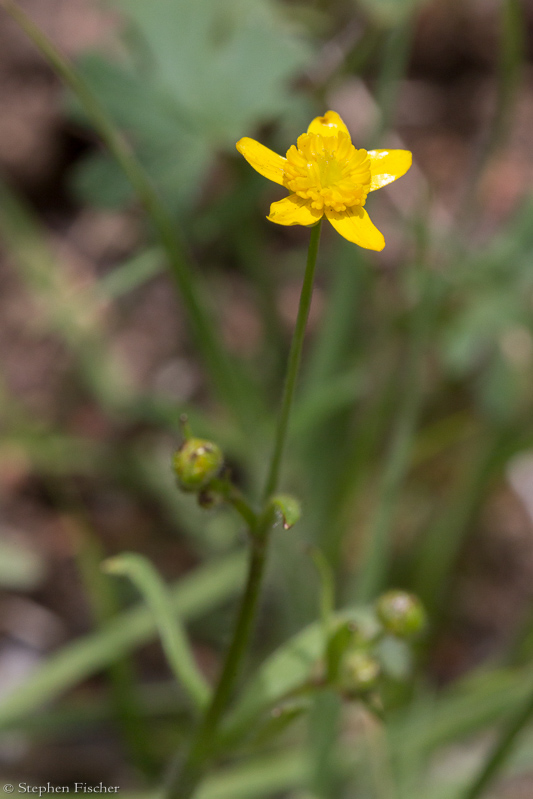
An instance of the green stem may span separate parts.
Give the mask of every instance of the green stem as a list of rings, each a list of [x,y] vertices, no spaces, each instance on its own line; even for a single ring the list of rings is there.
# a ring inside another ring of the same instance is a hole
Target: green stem
[[[264,508],[260,517],[251,529],[251,551],[247,583],[241,602],[231,643],[226,655],[221,674],[209,705],[197,729],[190,749],[184,761],[177,766],[169,781],[167,797],[171,799],[188,799],[193,795],[209,761],[213,756],[220,721],[230,699],[245,656],[253,629],[266,562],[270,531],[272,524],[272,509],[268,501],[277,488],[282,456],[287,436],[288,424],[301,357],[306,326],[311,302],[321,226],[321,221],[312,229],[297,319],[289,356],[285,386],[274,448],[264,494]]]
[[[190,322],[195,341],[201,352],[220,397],[228,403],[242,422],[242,415],[247,413],[248,406],[238,388],[231,365],[221,344],[221,339],[215,331],[211,313],[205,306],[174,222],[168,214],[144,169],[137,159],[128,142],[111,120],[97,98],[78,74],[68,59],[64,57],[50,40],[12,0],[0,0],[0,4],[17,23],[52,67],[76,96],[94,126],[132,185],[152,222],[166,252],[170,268],[177,285]]]
[[[291,346],[281,410],[276,437],[274,451],[264,493],[265,504],[275,491],[278,484],[281,462],[286,441],[288,425],[301,357],[303,343],[313,290],[314,276],[321,229],[321,220],[312,228],[307,260],[306,271],[300,299],[299,310]]]
[[[252,547],[247,584],[241,602],[232,642],[228,650],[222,671],[211,702],[197,729],[192,745],[184,762],[171,777],[168,789],[168,799],[189,799],[194,793],[199,782],[203,776],[208,762],[213,757],[215,740],[222,715],[229,700],[247,648],[255,619],[267,552],[266,539],[253,538]]]
[[[506,763],[513,749],[518,737],[533,718],[533,691],[527,702],[505,726],[488,757],[474,781],[465,792],[463,799],[477,799],[482,796]]]
[[[236,510],[246,523],[252,532],[257,524],[257,514],[244,498],[242,494],[230,481],[228,477],[223,476],[222,478],[217,478],[211,481],[208,488],[224,497],[225,501],[232,506]]]

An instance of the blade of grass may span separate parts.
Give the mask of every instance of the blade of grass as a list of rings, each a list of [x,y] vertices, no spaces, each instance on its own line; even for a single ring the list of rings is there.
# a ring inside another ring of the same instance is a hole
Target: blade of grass
[[[309,357],[303,381],[301,404],[310,402],[318,390],[323,389],[325,385],[337,371],[348,348],[354,348],[353,328],[362,294],[361,290],[365,275],[366,262],[364,251],[341,244],[336,247],[336,255],[332,259],[333,277],[328,292],[328,301],[313,348]]]
[[[334,612],[335,604],[335,582],[333,572],[329,563],[321,551],[318,547],[314,546],[310,548],[310,554],[319,576],[320,586],[319,606],[320,618],[323,628],[326,647],[327,645],[332,616]]]
[[[359,576],[356,588],[356,599],[363,604],[373,599],[383,587],[390,564],[391,554],[391,533],[397,501],[408,469],[423,397],[423,379],[422,368],[423,356],[431,326],[434,303],[433,286],[430,273],[425,268],[426,239],[427,227],[423,221],[418,226],[418,251],[412,272],[418,292],[417,303],[410,315],[410,329],[407,362],[404,372],[403,385],[390,445],[385,456],[385,463],[380,482],[376,508],[372,517],[364,544]]]
[[[292,424],[293,437],[304,441],[308,440],[311,434],[318,429],[322,429],[330,421],[331,417],[343,411],[350,410],[361,397],[364,389],[361,370],[352,368],[336,376],[330,378],[322,385],[317,387],[312,394],[306,394],[295,406]]]
[[[495,470],[501,466],[502,454],[502,444],[507,444],[508,434],[500,430],[494,431],[483,429],[478,433],[477,442],[471,444],[469,456],[461,465],[452,488],[451,498],[447,502],[447,508],[440,512],[434,526],[428,530],[419,548],[414,589],[424,603],[430,616],[436,617],[442,607],[446,590],[451,578],[451,574],[470,524],[486,493]]]
[[[166,586],[151,563],[141,555],[133,553],[124,553],[106,561],[102,565],[103,570],[109,574],[126,576],[132,581],[144,598],[153,615],[166,656],[178,683],[183,685],[197,710],[201,710],[208,701],[210,690],[208,685],[198,668],[184,628],[174,609]]]
[[[525,29],[524,11],[521,0],[503,0],[500,7],[501,14],[496,106],[490,127],[485,131],[468,180],[464,198],[458,207],[457,219],[466,233],[470,228],[478,208],[477,195],[480,181],[486,167],[497,150],[503,147],[509,132],[521,76],[525,61]]]
[[[348,529],[352,528],[353,508],[357,506],[368,489],[369,471],[373,467],[389,419],[394,412],[397,387],[388,374],[383,374],[374,390],[366,396],[356,414],[356,428],[337,473],[337,477],[322,516],[322,529],[327,530],[327,534],[323,535],[322,548],[331,563],[338,566],[342,565],[343,541]]]
[[[337,762],[338,754],[337,738],[340,730],[340,720],[342,708],[342,700],[338,693],[332,689],[327,689],[315,693],[309,715],[308,748],[308,783],[312,796],[318,799],[336,799],[339,795],[339,771]]]
[[[276,753],[272,755],[257,757],[246,762],[224,768],[207,777],[199,789],[194,799],[270,799],[280,793],[299,788],[304,783],[306,764],[303,752],[295,750],[288,752]],[[151,792],[123,792],[124,799],[164,799],[164,794],[161,790]]]
[[[372,137],[372,147],[376,146],[375,142],[380,140],[384,133],[390,129],[393,123],[398,95],[398,89],[400,82],[404,76],[408,63],[414,31],[415,14],[408,14],[394,27],[387,34],[384,45],[380,72],[376,92],[376,96],[381,115],[377,128]]]
[[[156,633],[156,626],[151,612],[145,605],[140,605],[118,615],[101,630],[70,643],[51,657],[0,703],[0,730],[14,724],[20,719],[60,695],[79,682],[106,667],[122,656],[154,638]],[[245,554],[240,552],[201,567],[191,574],[184,577],[170,591],[173,610],[185,621],[199,616],[231,598],[241,590],[245,569]]]
[[[533,718],[533,684],[530,684],[528,698],[524,705],[520,707],[511,720],[505,725],[482,767],[471,784],[464,793],[463,799],[478,799],[486,793],[489,787],[507,763],[519,737]]]
[[[45,740],[51,736],[60,735],[64,738],[77,728],[78,734],[83,727],[93,729],[113,721],[113,713],[107,692],[103,690],[102,694],[77,695],[58,702],[56,706],[44,709],[41,712],[19,719],[9,730],[17,730],[37,741]],[[143,719],[164,719],[172,716],[174,725],[183,726],[184,732],[190,728],[190,716],[186,697],[178,695],[174,679],[161,683],[139,684],[139,709]]]
[[[53,43],[33,22],[13,0],[0,0],[0,4],[17,23],[50,65],[77,97],[88,117],[133,186],[152,223],[160,238],[187,314],[196,343],[203,357],[217,392],[241,420],[249,419],[250,408],[238,386],[233,368],[222,345],[222,338],[215,329],[213,314],[206,306],[199,287],[198,278],[194,275],[185,252],[185,248],[177,232],[176,225],[162,204],[148,176],[134,154],[127,140],[115,126],[95,96],[67,58],[60,53]]]
[[[293,435],[301,449],[300,461],[308,468],[306,473],[309,537],[319,545],[332,564],[337,564],[337,547],[330,534],[332,496],[338,494],[338,486],[343,463],[343,451],[347,447],[346,432],[350,414],[363,388],[362,375],[357,358],[361,357],[360,310],[364,287],[371,275],[360,251],[340,243],[336,247],[332,262],[332,275],[328,289],[328,301],[304,376],[302,397],[295,409],[293,420]],[[294,583],[294,589],[303,594],[303,590]]]
[[[454,744],[467,739],[489,727],[502,722],[506,723],[527,704],[533,680],[533,669],[530,665],[520,669],[498,669],[488,672],[485,667],[475,671],[443,691],[431,694],[426,701],[430,703],[424,712],[419,712],[412,716],[410,707],[401,709],[389,718],[389,736],[394,750],[403,748],[408,756],[426,756],[441,747]]]
[[[158,247],[148,247],[115,268],[98,281],[97,290],[105,296],[111,299],[115,299],[137,288],[161,272],[164,267],[164,255]]]
[[[276,385],[283,375],[285,348],[285,336],[277,305],[275,278],[270,267],[266,262],[265,253],[265,241],[255,218],[248,220],[246,225],[235,232],[235,249],[244,269],[252,281],[255,287],[258,308],[262,317],[264,338],[268,348],[267,355],[272,362],[271,373],[276,380]]]
[[[66,526],[72,539],[76,562],[89,602],[97,629],[103,629],[106,623],[116,616],[120,608],[110,580],[101,571],[100,564],[104,556],[102,547],[89,522],[79,501],[74,492],[68,493],[63,484],[59,486],[50,480],[48,484],[51,494],[57,498],[57,503],[66,519]],[[157,772],[157,766],[150,747],[148,729],[142,716],[133,663],[125,656],[108,665],[107,672],[111,686],[111,697],[116,721],[131,757],[132,765],[141,768],[144,773],[153,777]]]

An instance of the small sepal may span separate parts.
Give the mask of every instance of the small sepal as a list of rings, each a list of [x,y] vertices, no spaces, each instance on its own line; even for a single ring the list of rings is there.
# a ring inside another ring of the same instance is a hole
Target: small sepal
[[[278,494],[271,498],[271,506],[273,507],[275,514],[281,521],[285,530],[290,529],[301,518],[301,505],[298,499],[288,494]]]

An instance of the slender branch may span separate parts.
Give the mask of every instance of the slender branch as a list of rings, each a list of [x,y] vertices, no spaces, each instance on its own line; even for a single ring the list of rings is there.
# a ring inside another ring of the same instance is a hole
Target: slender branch
[[[271,528],[273,520],[273,512],[268,500],[277,487],[282,456],[286,440],[291,407],[299,369],[307,321],[311,302],[321,226],[320,221],[311,231],[307,262],[296,323],[287,368],[287,374],[274,449],[264,495],[265,499],[263,512],[251,532],[251,552],[247,584],[241,600],[231,644],[226,655],[221,674],[209,705],[198,727],[190,749],[184,761],[178,764],[169,780],[167,799],[190,799],[203,775],[209,760],[213,757],[220,721],[230,699],[245,656],[253,629],[265,567]]]
[[[258,518],[256,513],[236,486],[232,484],[229,478],[222,475],[222,478],[216,478],[210,482],[209,488],[223,496],[227,503],[233,506],[233,507],[243,519],[252,533],[254,532],[257,525]]]

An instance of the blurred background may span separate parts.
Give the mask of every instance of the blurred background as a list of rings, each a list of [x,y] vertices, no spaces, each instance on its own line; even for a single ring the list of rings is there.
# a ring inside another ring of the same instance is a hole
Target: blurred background
[[[280,780],[214,785],[211,797],[307,796],[381,799],[451,797],[486,752],[494,727],[533,690],[533,152],[533,4],[527,0],[285,0],[195,0],[21,0],[20,5],[74,64],[141,162],[167,208],[235,374],[231,391],[201,355],[160,244],[134,191],[73,94],[68,92],[16,23],[0,10],[0,396],[0,775],[8,782],[117,784],[125,791],[149,785],[190,729],[190,720],[146,617],[121,615],[139,598],[126,583],[100,574],[99,560],[127,549],[143,553],[184,592],[195,652],[204,674],[213,679],[228,638],[241,580],[242,525],[229,509],[202,510],[175,488],[169,459],[181,440],[179,416],[187,411],[195,433],[218,441],[240,486],[255,496],[265,472],[303,271],[309,231],[267,223],[268,206],[285,192],[256,174],[234,150],[237,139],[250,135],[283,154],[314,117],[334,108],[345,119],[357,147],[400,147],[413,151],[413,167],[403,179],[370,197],[368,207],[387,244],[380,255],[357,249],[325,225],[303,369],[282,487],[302,498],[304,518],[291,532],[277,531],[250,674],[261,658],[318,616],[319,579],[305,545],[318,544],[337,576],[337,603],[368,602],[387,586],[417,591],[428,608],[430,623],[414,678],[385,689],[391,724],[387,770],[380,767],[383,748],[374,749],[374,766],[352,766],[343,789],[322,788],[283,764],[266,769]],[[533,733],[530,728],[494,796],[517,799],[533,795]],[[343,733],[350,745],[374,724],[357,716]],[[308,734],[297,726],[285,741],[297,750]],[[277,754],[257,741],[238,756]],[[186,582],[195,569],[208,569],[195,583]]]

